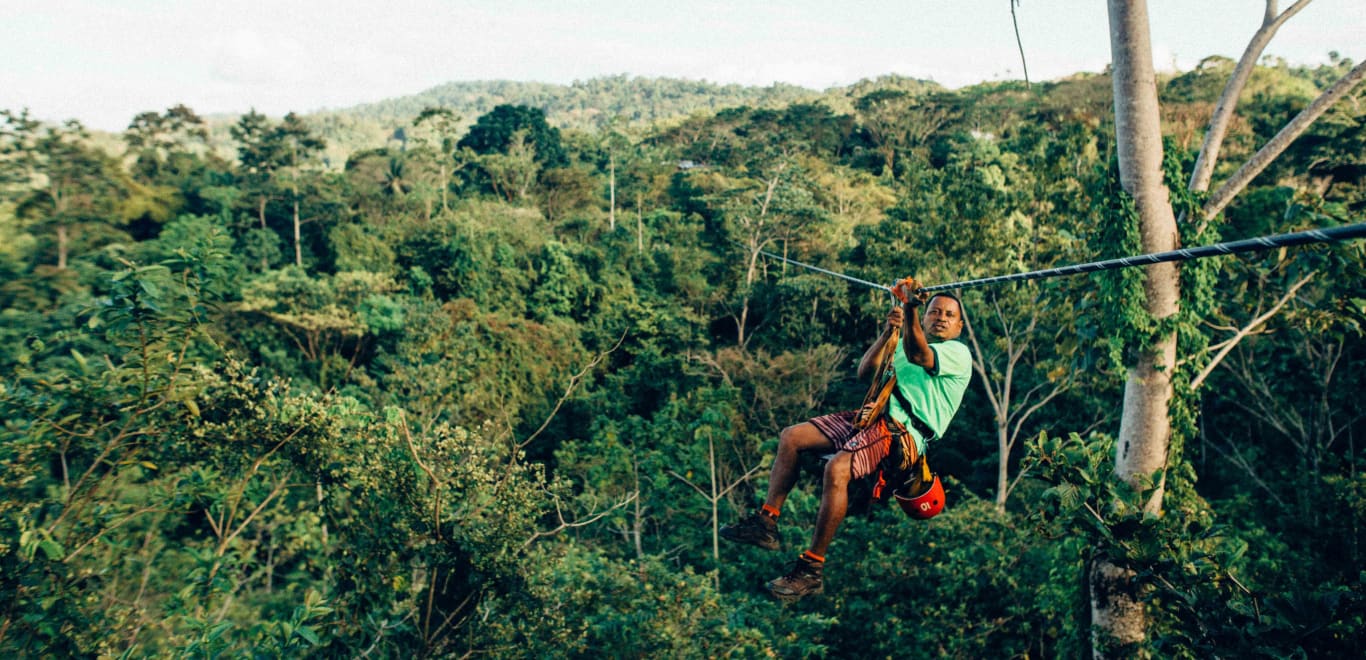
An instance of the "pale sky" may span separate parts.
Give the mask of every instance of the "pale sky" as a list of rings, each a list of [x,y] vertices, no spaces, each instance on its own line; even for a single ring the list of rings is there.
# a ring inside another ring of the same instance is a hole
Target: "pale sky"
[[[819,90],[892,73],[933,80],[952,88],[984,81],[1023,78],[1007,0],[364,0],[4,0],[0,2],[0,109],[29,109],[34,117],[50,120],[78,119],[94,129],[121,131],[136,114],[184,103],[202,115],[256,110],[271,115],[343,107],[417,93],[446,82],[499,79],[561,83],[619,74],[759,85],[783,82]],[[1110,60],[1106,3],[1099,0],[1020,0],[1016,10],[1031,80],[1050,80],[1083,71],[1100,72]],[[1156,65],[1161,70],[1188,70],[1209,54],[1238,58],[1261,21],[1265,0],[1148,0]],[[1366,0],[1315,0],[1282,28],[1265,53],[1298,65],[1325,63],[1331,50],[1358,62],[1366,58]]]

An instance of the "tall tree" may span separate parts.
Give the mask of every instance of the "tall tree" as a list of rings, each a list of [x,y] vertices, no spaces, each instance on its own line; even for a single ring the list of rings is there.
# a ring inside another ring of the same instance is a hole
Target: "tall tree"
[[[238,118],[238,122],[230,128],[230,134],[238,143],[238,158],[245,185],[254,199],[260,229],[266,230],[266,207],[271,197],[271,177],[282,161],[279,143],[272,139],[272,131],[268,117],[253,110]]]
[[[609,226],[609,230],[614,232],[616,224],[617,196],[617,167],[622,154],[628,151],[630,147],[630,140],[619,128],[620,118],[615,116],[603,124],[600,129],[601,148],[606,152],[608,169]]]
[[[300,199],[300,189],[302,180],[326,145],[325,141],[314,133],[299,115],[290,112],[279,125],[272,125],[268,118],[253,110],[241,117],[230,133],[239,143],[238,151],[241,167],[246,175],[248,186],[256,198],[256,209],[261,229],[266,229],[266,207],[280,185],[289,193],[296,265],[302,265]]]
[[[440,199],[442,212],[449,210],[448,193],[458,150],[455,133],[461,117],[448,108],[436,107],[429,107],[422,110],[414,121],[414,138],[423,152],[437,162],[438,168],[437,182],[440,188]]]
[[[119,182],[126,179],[109,156],[90,145],[88,131],[78,122],[72,119],[61,126],[41,126],[23,113],[16,115],[6,112],[5,149],[8,153],[5,161],[6,177],[19,192],[18,215],[29,218],[38,226],[52,229],[56,240],[56,267],[60,270],[67,268],[73,233],[89,223],[105,223],[118,220]]]
[[[1109,0],[1116,140],[1121,186],[1135,203],[1143,252],[1167,251],[1178,247],[1178,231],[1162,169],[1163,150],[1155,72],[1153,66],[1146,0]],[[1115,463],[1115,475],[1138,490],[1165,466],[1171,435],[1169,407],[1173,391],[1172,374],[1176,361],[1176,334],[1173,328],[1153,337],[1128,369]],[[1139,579],[1133,569],[1104,556],[1095,559],[1090,570],[1091,602],[1096,656],[1105,658],[1115,648],[1129,648],[1145,640],[1146,625]],[[1179,311],[1180,285],[1177,265],[1171,263],[1148,266],[1143,275],[1146,313],[1159,322],[1173,317]],[[1144,509],[1156,515],[1162,507],[1165,474],[1160,476]]]
[[[285,116],[282,122],[274,131],[274,136],[282,145],[282,153],[285,157],[282,170],[291,193],[293,240],[296,266],[302,266],[300,195],[300,181],[312,168],[317,156],[326,146],[325,141],[314,133],[297,114],[291,112]]]
[[[209,138],[208,130],[203,120],[189,107],[179,103],[160,114],[150,111],[136,115],[122,136],[130,152],[136,155],[135,172],[150,180],[155,179],[173,153],[205,149]]]
[[[1109,0],[1116,138],[1121,186],[1134,202],[1142,251],[1152,252],[1176,249],[1180,241],[1168,183],[1163,180],[1161,128],[1146,0]],[[1170,415],[1178,336],[1167,322],[1180,311],[1181,285],[1176,264],[1150,265],[1143,274],[1144,309],[1159,329],[1143,344],[1128,371],[1115,462],[1115,475],[1134,489],[1151,493],[1143,505],[1145,513],[1156,515],[1162,510],[1169,450],[1172,434]],[[1098,657],[1127,652],[1145,640],[1147,627],[1142,588],[1136,572],[1109,557],[1097,556],[1089,569],[1094,652]],[[1322,113],[1366,77],[1366,66],[1357,66],[1299,114],[1219,188],[1204,205],[1201,224],[1212,218]],[[1264,20],[1222,96],[1190,184],[1192,190],[1204,190],[1209,181],[1228,118],[1247,79],[1247,72],[1278,27],[1311,0],[1300,0],[1283,14],[1278,14],[1276,0],[1267,0]]]

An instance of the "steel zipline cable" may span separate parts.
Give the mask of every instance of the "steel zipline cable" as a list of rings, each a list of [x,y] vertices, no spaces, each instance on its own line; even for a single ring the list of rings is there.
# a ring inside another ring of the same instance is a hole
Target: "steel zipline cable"
[[[868,287],[884,290],[890,293],[892,289],[888,286],[864,280],[833,271],[790,259],[779,255],[760,250],[759,254],[791,264],[826,274]]]
[[[1207,257],[1267,250],[1277,248],[1317,243],[1338,242],[1366,237],[1366,222],[1328,228],[1307,230],[1215,244],[1207,246],[1152,253],[1013,274],[975,279],[923,287],[918,291],[928,293],[957,289],[971,288],[1007,282],[1033,280],[1168,262],[1177,262]],[[762,255],[798,266],[844,279],[865,286],[891,292],[891,286],[878,284],[807,264],[761,250]]]

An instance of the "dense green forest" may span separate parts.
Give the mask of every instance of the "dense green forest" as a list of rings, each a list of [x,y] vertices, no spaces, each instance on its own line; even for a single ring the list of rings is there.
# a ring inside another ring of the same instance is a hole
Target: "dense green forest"
[[[1366,456],[1356,452],[1366,386],[1366,253],[1360,243],[1315,246],[1187,263],[1164,516],[1144,516],[1111,477],[1125,362],[1145,319],[1136,269],[964,291],[975,379],[949,434],[928,450],[948,489],[948,510],[930,521],[910,521],[893,505],[863,502],[832,545],[825,595],[782,606],[758,588],[803,547],[815,514],[818,479],[805,479],[787,502],[782,552],[719,543],[716,529],[755,507],[782,427],[860,401],[854,366],[892,304],[885,293],[760,257],[762,249],[877,283],[913,275],[930,285],[1134,253],[1133,205],[1116,183],[1111,79],[1101,74],[1037,84],[995,83],[954,90],[893,78],[825,93],[616,78],[553,89],[531,85],[450,85],[413,99],[311,116],[244,114],[216,129],[186,106],[139,114],[113,145],[74,123],[44,124],[13,108],[0,118],[0,653],[16,657],[265,656],[372,657],[1075,657],[1091,653],[1086,565],[1100,556],[1135,568],[1147,586],[1148,654],[1163,657],[1344,657],[1366,646]],[[1360,93],[1328,111],[1214,221],[1182,223],[1188,246],[1359,221],[1366,206],[1366,112]],[[1216,176],[1228,175],[1354,63],[1339,59],[1315,69],[1263,63],[1242,97]],[[1199,202],[1184,186],[1232,61],[1216,59],[1160,83],[1169,182],[1178,212]]]
[[[326,143],[319,157],[324,168],[340,169],[353,152],[374,148],[406,146],[414,119],[429,107],[450,110],[449,130],[460,133],[468,129],[477,119],[500,105],[529,106],[543,111],[547,124],[558,129],[585,132],[633,129],[638,132],[658,130],[661,125],[677,123],[694,114],[713,114],[723,109],[740,107],[774,109],[794,104],[818,102],[840,113],[852,113],[855,100],[876,89],[916,92],[942,89],[935,83],[892,74],[821,92],[780,84],[762,88],[675,79],[616,76],[579,81],[569,85],[507,81],[453,82],[412,95],[352,107],[317,112],[302,117]],[[235,159],[236,149],[230,130],[237,117],[205,116],[210,146],[224,158]],[[116,141],[108,146],[114,151],[124,147]]]

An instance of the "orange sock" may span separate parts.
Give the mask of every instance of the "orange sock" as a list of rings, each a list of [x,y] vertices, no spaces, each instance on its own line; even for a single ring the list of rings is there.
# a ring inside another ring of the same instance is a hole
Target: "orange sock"
[[[824,556],[816,554],[810,550],[802,552],[801,558],[813,563],[822,563],[826,560]]]
[[[766,503],[762,505],[761,510],[776,520],[779,516],[780,512],[777,508]]]

